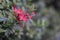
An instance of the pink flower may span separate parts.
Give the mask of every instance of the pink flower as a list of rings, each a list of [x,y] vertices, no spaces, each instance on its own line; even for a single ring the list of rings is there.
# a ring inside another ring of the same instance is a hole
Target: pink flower
[[[17,21],[22,21],[27,22],[29,18],[30,20],[34,14],[35,16],[35,12],[32,12],[32,15],[28,14],[30,13],[25,13],[24,11],[20,9],[16,9],[16,6],[14,5],[13,9],[15,17],[16,17]]]
[[[15,15],[17,20],[19,21],[23,21],[26,22],[27,20],[32,18],[31,14],[30,16],[29,13],[24,14],[24,11],[20,9],[16,9],[16,6],[13,7],[14,15]],[[32,12],[32,15],[35,15],[35,12]]]

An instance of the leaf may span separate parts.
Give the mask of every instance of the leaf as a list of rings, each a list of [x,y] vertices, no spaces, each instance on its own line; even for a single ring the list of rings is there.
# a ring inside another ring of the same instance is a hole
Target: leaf
[[[31,21],[33,26],[37,25],[36,24],[33,20]]]
[[[1,32],[5,32],[7,31],[0,28],[0,34]]]
[[[8,19],[4,17],[3,17],[1,18],[0,19],[0,23],[2,21],[6,21]]]

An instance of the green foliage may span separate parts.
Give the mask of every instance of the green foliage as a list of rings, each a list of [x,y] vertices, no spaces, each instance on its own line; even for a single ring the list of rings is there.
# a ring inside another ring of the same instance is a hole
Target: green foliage
[[[24,26],[25,26],[26,26],[26,30],[25,31],[27,30],[27,36],[31,39],[38,40],[39,39],[40,40],[41,36],[42,35],[47,31],[48,33],[49,30],[49,33],[47,34],[49,34],[51,29],[48,28],[50,27],[48,27],[50,23],[48,16],[49,17],[51,15],[53,15],[54,16],[53,19],[54,17],[55,19],[56,13],[55,16],[54,15],[54,14],[51,13],[51,14],[49,14],[51,10],[47,9],[45,6],[44,2],[39,0],[25,0],[23,3],[22,0],[11,0],[13,1],[9,0],[1,0],[3,1],[0,0],[0,35],[1,39],[6,36],[8,40],[17,40],[24,39],[20,36],[23,35],[23,30],[19,24],[18,23],[14,15],[14,13],[12,9],[12,6],[15,4],[22,7],[21,8],[21,9],[26,11],[27,12],[31,14],[32,11],[35,11],[36,13],[36,17],[35,15],[32,19],[25,23],[21,21],[20,23]],[[46,21],[45,19],[41,20],[42,18],[43,17],[47,18],[47,19]],[[56,20],[57,19],[53,20],[55,23]],[[45,14],[44,15],[44,16],[41,15]],[[54,24],[53,22],[52,25]],[[44,20],[44,22],[42,21]],[[39,3],[38,4],[38,2],[39,2]],[[51,22],[52,22],[52,21],[51,20]],[[27,25],[25,25],[25,24],[26,24]]]

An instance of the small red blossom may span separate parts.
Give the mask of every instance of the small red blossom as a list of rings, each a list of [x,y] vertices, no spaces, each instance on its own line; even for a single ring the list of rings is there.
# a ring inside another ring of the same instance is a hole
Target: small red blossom
[[[23,21],[26,22],[27,20],[32,18],[31,14],[30,16],[29,13],[24,14],[24,11],[20,9],[16,9],[16,6],[13,7],[14,15],[15,15],[17,20],[19,21]],[[35,15],[35,12],[32,12],[32,15]]]
[[[22,9],[17,9],[15,5],[13,7],[14,14],[18,22],[21,21],[27,22],[29,18],[30,19],[33,18],[31,17],[35,15],[35,11],[34,13],[33,11],[31,16],[29,13],[25,13]]]

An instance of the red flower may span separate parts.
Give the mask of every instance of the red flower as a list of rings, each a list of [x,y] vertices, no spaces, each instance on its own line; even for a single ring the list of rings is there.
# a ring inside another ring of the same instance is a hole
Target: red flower
[[[35,16],[35,12],[32,12],[32,15],[28,14],[30,13],[25,13],[24,11],[20,9],[16,9],[16,8],[15,4],[13,8],[14,14],[19,23],[19,21],[22,21],[27,22],[29,18],[30,20],[34,14]]]
[[[16,5],[15,7],[14,5],[13,10],[17,20],[19,21],[23,21],[26,22],[27,20],[32,18],[31,14],[30,16],[29,13],[24,14],[24,11],[20,9],[16,9]],[[35,12],[32,12],[32,15],[35,15]]]

